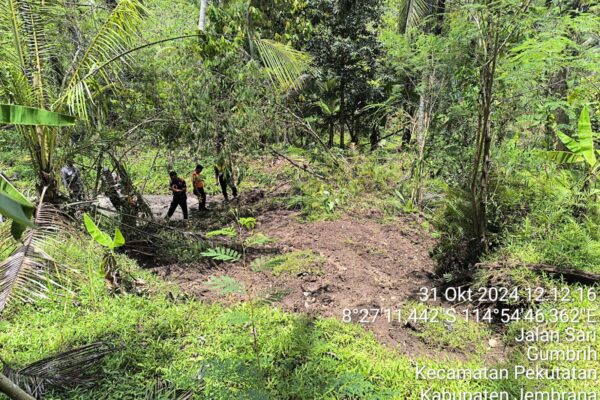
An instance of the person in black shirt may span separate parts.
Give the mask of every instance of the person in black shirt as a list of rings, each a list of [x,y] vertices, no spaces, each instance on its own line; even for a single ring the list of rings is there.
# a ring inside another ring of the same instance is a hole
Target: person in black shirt
[[[186,182],[182,179],[178,177],[176,171],[171,171],[169,174],[171,179],[170,184],[170,191],[172,191],[173,195],[172,201],[169,209],[167,215],[167,219],[171,218],[175,211],[178,205],[182,210],[184,219],[188,219],[187,196],[186,194],[187,190]]]

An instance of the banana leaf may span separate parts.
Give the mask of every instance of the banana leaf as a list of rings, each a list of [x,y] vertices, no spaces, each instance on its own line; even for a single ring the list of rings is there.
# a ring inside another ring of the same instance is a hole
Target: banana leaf
[[[560,164],[570,164],[579,163],[584,161],[583,155],[562,151],[546,151],[541,153],[542,157],[548,160],[553,161]]]
[[[101,231],[97,226],[92,219],[88,214],[84,214],[84,222],[86,229],[92,238],[99,244],[103,246],[108,248],[112,248],[113,242],[109,235]]]
[[[12,105],[0,104],[0,123],[6,124],[23,125],[53,126],[56,127],[71,126],[75,124],[75,117],[67,115],[49,111],[42,109],[16,105]]]
[[[26,228],[27,227],[33,227],[31,220],[35,206],[17,190],[4,176],[0,175],[0,214],[12,220],[11,233],[15,239],[19,239]]]
[[[580,153],[583,157],[588,165],[593,166],[596,164],[596,159],[594,145],[594,141],[588,109],[587,107],[584,107],[581,113],[578,124],[578,134]]]

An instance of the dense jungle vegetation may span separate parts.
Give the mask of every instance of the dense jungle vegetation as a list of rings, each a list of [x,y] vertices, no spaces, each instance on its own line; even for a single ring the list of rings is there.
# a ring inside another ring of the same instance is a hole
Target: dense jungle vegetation
[[[546,393],[594,393],[600,386],[599,377],[552,379],[501,378],[422,379],[416,371],[419,365],[431,370],[530,367],[598,370],[599,357],[533,361],[518,332],[540,328],[564,334],[576,329],[594,340],[536,342],[538,350],[600,351],[597,319],[551,319],[558,308],[600,310],[600,187],[600,4],[585,0],[0,0],[0,399],[40,399],[423,399],[428,390],[461,393],[507,393],[517,400],[523,391]],[[420,288],[450,289],[506,289],[519,295],[508,298],[419,300]],[[171,199],[179,198],[168,172],[175,171],[187,182],[189,219],[179,210],[165,219]],[[402,319],[358,318],[363,309],[397,310]],[[539,318],[501,321],[500,314],[533,309]],[[450,319],[447,308],[469,316],[500,310],[489,318]],[[405,316],[432,310],[441,315],[435,321]],[[192,190],[204,187],[207,211]],[[190,179],[197,164],[204,166],[198,181]]]

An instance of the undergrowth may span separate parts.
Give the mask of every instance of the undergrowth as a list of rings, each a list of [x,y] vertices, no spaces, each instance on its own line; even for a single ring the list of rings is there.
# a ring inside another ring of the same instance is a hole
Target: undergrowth
[[[490,251],[482,257],[486,262],[501,261],[509,265],[524,264],[542,264],[600,272],[600,215],[593,195],[585,195],[580,189],[578,171],[540,160],[539,152],[521,148],[517,138],[503,144],[495,155],[492,164],[490,188],[490,203],[488,207],[488,222]],[[468,191],[454,188],[448,190],[443,207],[437,209],[436,226],[441,233],[441,240],[435,253],[440,263],[440,271],[444,272],[479,261],[478,255],[471,252],[473,233],[471,221],[471,205]]]
[[[142,398],[158,378],[170,384],[173,389],[192,389],[198,399],[302,399],[315,398],[406,399],[415,398],[418,388],[429,388],[430,382],[412,380],[413,368],[410,360],[379,344],[372,334],[360,327],[331,319],[312,318],[285,313],[271,306],[259,305],[253,310],[259,343],[259,358],[255,356],[248,323],[226,317],[231,313],[248,310],[248,302],[233,308],[226,308],[217,304],[209,305],[185,298],[176,288],[137,268],[133,261],[124,256],[117,257],[121,269],[147,285],[143,293],[111,295],[105,288],[103,273],[99,269],[100,256],[93,245],[70,240],[64,241],[56,255],[59,261],[75,266],[81,271],[81,276],[65,286],[72,292],[54,291],[50,299],[33,305],[13,305],[5,311],[5,318],[0,323],[0,357],[12,365],[19,366],[76,346],[102,340],[118,345],[118,350],[105,360],[104,370],[107,376],[99,385],[89,390],[77,389],[62,393],[54,392],[47,399],[109,399]],[[456,388],[473,387],[467,382],[454,382],[450,386]],[[446,365],[433,359],[422,361],[431,366]],[[469,363],[476,366],[480,361],[475,357]]]

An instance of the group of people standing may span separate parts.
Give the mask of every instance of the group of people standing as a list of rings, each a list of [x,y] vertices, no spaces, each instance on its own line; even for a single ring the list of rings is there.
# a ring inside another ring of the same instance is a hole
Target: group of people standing
[[[171,218],[177,208],[180,207],[182,211],[184,219],[188,219],[187,194],[187,185],[185,180],[179,177],[175,171],[169,172],[170,178],[169,189],[172,193],[172,200],[166,216],[167,220]],[[221,189],[225,203],[229,202],[228,189],[231,189],[231,193],[235,199],[238,194],[231,166],[222,156],[215,162],[214,166],[215,182]],[[68,160],[65,165],[61,170],[61,179],[64,187],[68,189],[72,198],[78,201],[83,200],[83,184],[79,170],[74,165],[72,160]],[[203,173],[204,167],[198,164],[192,173],[191,180],[193,187],[193,194],[198,198],[199,204],[199,211],[207,211],[206,207],[207,197],[205,189],[205,181]],[[103,172],[101,177],[104,184],[111,189],[110,193],[120,196],[118,178],[112,175],[107,167]]]
[[[187,194],[187,185],[185,180],[179,177],[175,170],[169,173],[170,179],[169,189],[173,196],[166,218],[170,219],[179,206],[182,211],[184,219],[188,219]],[[214,164],[215,182],[220,187],[226,204],[229,200],[227,188],[230,188],[234,198],[237,198],[238,193],[231,170],[223,158],[221,158]],[[193,194],[198,198],[199,204],[199,211],[206,211],[206,195],[204,178],[203,173],[204,167],[198,164],[192,173],[191,178],[193,189]]]

